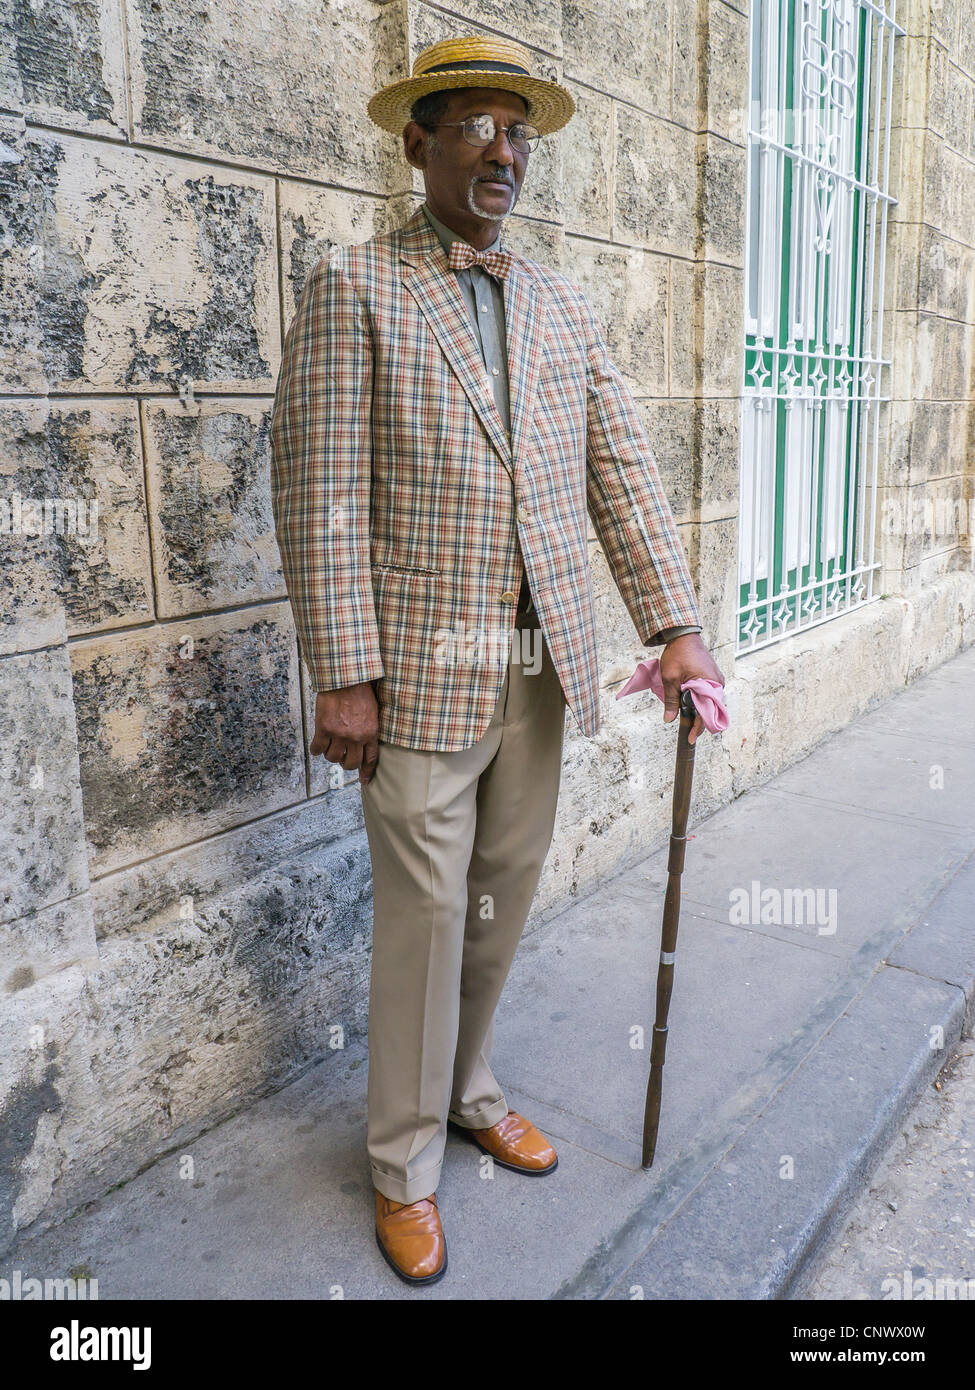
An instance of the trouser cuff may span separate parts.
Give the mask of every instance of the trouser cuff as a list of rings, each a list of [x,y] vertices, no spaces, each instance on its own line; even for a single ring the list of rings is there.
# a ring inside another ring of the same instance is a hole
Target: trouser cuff
[[[440,1180],[441,1165],[437,1164],[416,1177],[406,1181],[382,1172],[374,1167],[371,1168],[373,1186],[383,1195],[393,1201],[409,1204],[419,1201],[434,1194]]]
[[[508,1107],[506,1099],[502,1097],[485,1108],[471,1114],[460,1114],[452,1110],[448,1112],[450,1119],[460,1126],[473,1129],[489,1128],[503,1119],[508,1112]]]

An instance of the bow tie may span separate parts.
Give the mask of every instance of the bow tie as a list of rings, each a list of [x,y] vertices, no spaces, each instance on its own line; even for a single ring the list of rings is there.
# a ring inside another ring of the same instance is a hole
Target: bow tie
[[[504,279],[509,273],[512,263],[512,257],[510,253],[502,251],[479,251],[464,241],[453,241],[450,246],[448,257],[448,265],[451,270],[462,270],[476,264],[482,266],[486,272],[498,279]]]

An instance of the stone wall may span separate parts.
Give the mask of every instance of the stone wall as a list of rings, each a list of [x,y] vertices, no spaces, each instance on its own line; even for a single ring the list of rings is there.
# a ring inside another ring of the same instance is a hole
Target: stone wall
[[[3,313],[0,496],[95,499],[93,535],[3,536],[0,671],[3,796],[0,807],[0,1248],[17,1228],[70,1210],[321,1059],[341,1068],[341,1043],[365,1030],[371,877],[356,778],[306,755],[312,697],[298,655],[269,509],[268,424],[283,335],[308,271],[332,244],[360,241],[409,215],[423,186],[363,110],[373,89],[406,74],[418,49],[476,26],[510,35],[511,9],[499,0],[315,0],[189,7],[174,0],[41,0],[5,8],[0,100]],[[580,105],[574,123],[539,149],[509,233],[517,247],[565,271],[586,289],[647,421],[699,587],[708,638],[729,681],[735,729],[700,748],[696,809],[700,814],[769,776],[861,708],[975,637],[975,596],[967,538],[910,530],[884,539],[886,601],[738,662],[734,657],[747,65],[746,7],[708,0],[541,0],[518,13],[538,70],[566,82]],[[895,398],[884,426],[882,475],[892,497],[967,496],[972,476],[972,337],[975,318],[975,44],[961,4],[911,2],[898,57],[887,286]],[[612,695],[643,652],[593,537],[606,724],[594,741],[568,733],[559,819],[532,926],[654,844],[664,831],[673,742],[649,696],[616,707]]]

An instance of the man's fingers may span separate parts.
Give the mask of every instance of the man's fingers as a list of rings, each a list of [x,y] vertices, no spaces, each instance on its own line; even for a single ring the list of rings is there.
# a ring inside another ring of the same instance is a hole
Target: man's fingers
[[[378,743],[367,743],[364,746],[363,758],[359,773],[359,780],[361,784],[371,780],[377,767],[379,751]]]
[[[703,732],[705,727],[701,715],[697,713],[693,724],[688,736],[688,741],[689,745],[693,745],[699,735]]]
[[[342,767],[346,770],[353,770],[360,767],[362,759],[362,749],[363,745],[357,742],[349,741],[346,746],[345,752],[340,761]]]

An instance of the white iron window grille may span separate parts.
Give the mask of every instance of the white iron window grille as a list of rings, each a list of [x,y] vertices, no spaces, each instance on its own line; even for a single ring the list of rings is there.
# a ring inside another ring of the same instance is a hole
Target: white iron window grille
[[[739,539],[739,651],[764,646],[877,598],[877,487],[881,401],[890,361],[883,356],[884,275],[888,208],[896,201],[888,191],[890,112],[895,37],[906,32],[894,22],[894,0],[751,0],[745,287],[745,334]]]

